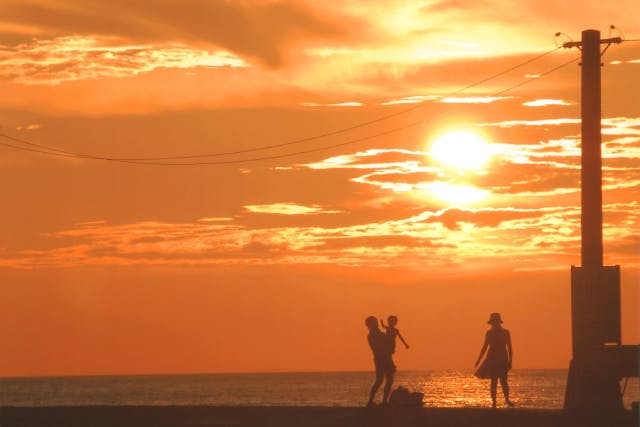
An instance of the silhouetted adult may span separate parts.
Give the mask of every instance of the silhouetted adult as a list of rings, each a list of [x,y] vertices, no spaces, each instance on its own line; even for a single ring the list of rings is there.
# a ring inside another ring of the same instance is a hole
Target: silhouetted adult
[[[506,404],[510,407],[514,406],[509,397],[509,388],[507,380],[508,371],[512,368],[513,353],[510,334],[508,330],[502,327],[503,322],[499,313],[491,313],[488,323],[492,326],[486,333],[484,343],[475,365],[477,367],[488,348],[487,356],[475,373],[478,378],[491,379],[490,389],[492,401],[492,407],[496,409],[497,382],[500,381]]]
[[[375,381],[371,389],[368,403],[368,407],[375,405],[374,400],[376,394],[383,380],[385,381],[382,404],[386,406],[394,379],[394,375],[396,368],[392,356],[392,349],[390,339],[379,328],[378,319],[374,316],[370,316],[365,320],[365,324],[370,331],[367,337],[369,345],[372,351],[376,375]]]

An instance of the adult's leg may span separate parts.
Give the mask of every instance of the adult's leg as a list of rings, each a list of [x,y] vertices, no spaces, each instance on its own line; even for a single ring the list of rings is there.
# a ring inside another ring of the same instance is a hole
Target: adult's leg
[[[497,386],[497,381],[498,381],[497,377],[492,377],[491,380],[490,386],[490,390],[492,401],[492,407],[495,408],[496,406]]]
[[[510,401],[509,396],[509,387],[507,379],[507,375],[506,372],[503,376],[499,377],[500,383],[505,400],[506,403],[510,406],[514,406],[512,402]]]
[[[368,405],[372,405],[374,403],[374,399],[377,392],[382,382],[383,378],[383,373],[380,369],[376,369],[376,378],[374,383],[371,389],[370,394]]]
[[[385,375],[385,383],[383,395],[383,403],[388,403],[388,400],[394,380],[394,372],[387,372]]]

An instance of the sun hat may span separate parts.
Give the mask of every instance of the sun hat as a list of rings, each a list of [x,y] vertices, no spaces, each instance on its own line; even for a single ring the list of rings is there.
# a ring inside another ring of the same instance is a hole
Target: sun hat
[[[501,320],[501,316],[500,313],[491,313],[490,316],[489,320],[487,323],[491,324],[498,323],[500,324],[504,322]]]

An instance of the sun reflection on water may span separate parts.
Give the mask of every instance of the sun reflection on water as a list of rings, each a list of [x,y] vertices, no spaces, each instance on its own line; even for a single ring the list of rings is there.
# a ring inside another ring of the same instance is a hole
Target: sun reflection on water
[[[424,393],[423,404],[427,407],[491,407],[491,401],[489,388],[490,380],[481,380],[473,376],[472,372],[466,371],[429,371],[425,372],[415,372],[399,373],[396,383],[401,384],[413,391],[420,391]],[[520,408],[534,408],[561,409],[564,399],[564,389],[566,382],[566,370],[516,370],[509,373],[509,381],[511,400]],[[498,407],[505,407],[503,396],[498,386]],[[634,396],[628,396],[625,400],[625,405],[629,404],[628,400]]]

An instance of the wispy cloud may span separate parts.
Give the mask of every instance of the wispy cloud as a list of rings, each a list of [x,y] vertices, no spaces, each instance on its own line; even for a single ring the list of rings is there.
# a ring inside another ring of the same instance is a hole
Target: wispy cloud
[[[306,206],[293,203],[272,203],[274,204],[256,205],[246,205],[244,208],[248,211],[254,213],[289,215],[301,215],[324,214],[340,213],[342,211],[334,210],[329,210],[317,205]]]
[[[420,158],[429,154],[423,151],[416,151],[401,149],[370,149],[352,154],[348,154],[331,157],[319,162],[303,165],[312,169],[329,169],[342,168],[365,169],[374,169],[392,167],[407,168],[406,171],[418,171],[416,167]],[[406,158],[414,158],[414,160],[408,162]]]
[[[27,130],[25,131],[33,130],[37,130],[41,128],[42,127],[40,124],[36,123],[29,123],[31,124],[24,125],[20,125],[15,128],[18,131],[22,131]]]
[[[331,103],[325,103],[305,102],[301,102],[300,104],[301,106],[310,107],[359,107],[363,106],[363,103],[359,102],[351,101],[345,101],[347,102]]]
[[[448,97],[444,97],[437,95],[418,95],[414,96],[409,96],[390,100],[382,102],[381,105],[386,105],[412,104],[421,103],[427,101],[433,101],[451,104],[487,104],[507,99],[514,98],[509,96],[503,97],[479,96],[455,97],[452,96]]]
[[[398,266],[427,265],[446,268],[467,262],[501,263],[503,267],[518,268],[537,265],[545,267],[565,265],[578,255],[580,214],[578,207],[562,206],[543,208],[483,208],[473,209],[454,206],[436,211],[425,211],[405,218],[340,227],[270,227],[254,230],[235,224],[141,222],[123,225],[110,225],[98,222],[48,234],[43,237],[49,240],[47,249],[31,249],[8,253],[3,251],[0,265],[19,268],[54,267],[85,265],[142,265],[253,264],[332,263],[347,265],[379,265]],[[617,222],[638,224],[638,202],[605,205],[605,218],[614,215]],[[629,228],[606,223],[605,233],[608,240],[622,242],[629,234]],[[626,261],[635,257],[632,242],[616,249],[615,256]]]
[[[279,66],[285,61],[287,47],[303,40],[330,40],[347,36],[352,25],[362,31],[367,27],[365,22],[355,20],[343,15],[336,17],[340,12],[334,8],[330,14],[321,14],[315,9],[293,1],[269,2],[251,0],[238,2],[190,0],[182,0],[179,8],[170,2],[133,2],[126,0],[111,0],[107,2],[92,0],[58,0],[54,2],[39,1],[3,0],[2,5],[2,20],[28,27],[35,27],[39,32],[47,34],[69,34],[111,36],[129,40],[131,44],[149,43],[155,46],[178,40],[193,45],[216,47],[239,56],[254,58],[269,66]]]
[[[93,79],[125,77],[151,71],[158,68],[167,68],[190,69],[200,67],[247,67],[245,61],[229,52],[200,50],[179,44],[145,45],[131,45],[120,39],[92,36],[68,36],[47,40],[35,40],[15,46],[0,46],[0,78],[23,84],[57,84],[69,81]]]
[[[617,118],[604,118],[602,121],[602,135],[640,135],[640,118],[615,117]]]
[[[480,126],[496,126],[504,128],[512,127],[517,126],[529,126],[533,127],[542,126],[554,126],[575,124],[579,124],[581,121],[580,119],[566,118],[557,118],[553,119],[529,120],[510,120],[498,122],[488,123],[481,124]]]
[[[507,97],[493,97],[487,96],[489,97],[446,97],[441,99],[440,102],[446,103],[461,104],[485,104],[492,103],[498,101],[513,98],[509,96]]]
[[[621,60],[617,60],[611,61],[608,63],[612,65],[631,64],[640,64],[640,59],[634,59],[632,60],[625,60],[627,61]]]
[[[381,103],[381,105],[387,106],[389,105],[412,104],[439,99],[439,96],[434,96],[417,95],[413,96],[409,96],[401,98],[388,100]]]
[[[537,100],[525,102],[523,104],[524,106],[535,107],[543,107],[552,105],[556,105],[565,106],[572,105],[572,103],[563,100],[555,99],[537,99]]]

